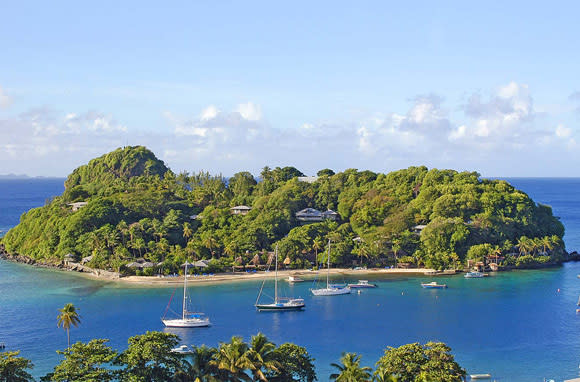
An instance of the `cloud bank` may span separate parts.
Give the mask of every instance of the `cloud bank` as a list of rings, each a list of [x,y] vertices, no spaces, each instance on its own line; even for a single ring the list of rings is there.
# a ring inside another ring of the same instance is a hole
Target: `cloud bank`
[[[407,111],[379,111],[348,122],[334,122],[316,123],[308,120],[299,126],[281,129],[265,117],[261,105],[249,102],[238,105],[228,112],[212,104],[190,115],[178,115],[171,111],[164,111],[166,129],[156,133],[134,131],[105,113],[95,111],[60,113],[45,107],[31,110],[21,114],[0,119],[0,132],[4,138],[0,145],[0,173],[23,172],[33,175],[65,175],[92,158],[129,143],[144,145],[150,148],[176,172],[206,170],[227,175],[247,169],[257,175],[262,167],[293,165],[309,175],[325,167],[341,170],[355,168],[385,172],[414,165],[463,170],[476,170],[487,176],[580,176],[575,164],[579,163],[577,139],[579,134],[577,127],[565,124],[559,115],[547,115],[536,110],[530,89],[524,84],[512,82],[485,94],[478,92],[467,95],[464,100],[454,105],[436,94],[418,95],[410,99]],[[568,101],[580,103],[580,97],[574,93]],[[0,107],[5,103],[3,94],[0,87]]]

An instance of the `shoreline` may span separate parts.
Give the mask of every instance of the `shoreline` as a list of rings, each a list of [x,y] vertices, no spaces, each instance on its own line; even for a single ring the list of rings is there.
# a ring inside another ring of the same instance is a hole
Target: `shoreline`
[[[128,276],[122,277],[117,273],[91,268],[74,263],[69,266],[62,264],[51,264],[38,262],[23,256],[12,256],[0,253],[0,259],[8,262],[61,272],[70,273],[89,279],[113,283],[119,285],[150,286],[172,286],[183,284],[184,276]],[[188,280],[188,285],[203,284],[219,284],[242,281],[248,281],[270,279],[275,279],[275,271],[257,271],[252,273],[242,272],[232,272],[218,273],[211,275],[189,275]],[[442,275],[445,273],[428,268],[391,268],[387,269],[379,268],[356,269],[344,268],[330,268],[329,275],[363,276],[368,275]],[[306,281],[310,281],[320,275],[325,275],[328,270],[287,269],[289,270],[278,270],[278,279],[285,282],[289,276],[299,276]]]
[[[118,286],[132,286],[153,287],[172,286],[183,284],[184,276],[121,276],[120,273],[91,268],[77,263],[49,263],[39,262],[22,255],[12,255],[0,252],[0,260],[56,271],[69,273],[93,280],[116,284]],[[428,268],[365,268],[361,269],[343,268],[331,268],[329,274],[334,275],[353,276],[357,275],[363,278],[368,275],[400,275],[448,276],[464,272],[460,270],[438,271]],[[266,279],[274,279],[275,271],[257,271],[255,272],[227,272],[210,275],[189,275],[188,280],[188,285],[196,285],[223,284],[244,281],[260,281]],[[326,269],[319,270],[297,269],[278,270],[278,279],[285,282],[289,276],[299,276],[308,282],[319,276],[327,273]],[[510,271],[522,269],[541,269],[561,265],[560,263],[526,268],[508,268],[503,271]],[[580,254],[574,250],[566,261],[580,261]]]

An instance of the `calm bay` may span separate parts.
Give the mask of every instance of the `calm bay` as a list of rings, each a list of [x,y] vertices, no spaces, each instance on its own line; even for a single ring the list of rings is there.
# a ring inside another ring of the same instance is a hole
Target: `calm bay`
[[[580,263],[568,263],[561,267],[530,271],[505,272],[483,279],[464,279],[461,275],[435,279],[450,286],[445,290],[423,290],[419,283],[432,280],[425,276],[360,276],[378,284],[378,288],[351,295],[332,297],[314,297],[309,294],[310,282],[284,287],[289,294],[305,297],[307,307],[304,312],[258,313],[253,306],[260,285],[256,282],[242,282],[214,285],[196,285],[189,288],[194,306],[207,313],[214,324],[208,328],[177,330],[164,329],[160,320],[174,287],[141,287],[90,280],[73,273],[48,270],[0,261],[0,342],[5,342],[9,350],[19,350],[35,363],[34,376],[46,375],[59,360],[56,350],[66,348],[66,332],[56,327],[56,311],[69,301],[79,308],[82,324],[71,330],[71,339],[85,341],[94,338],[109,338],[111,346],[120,350],[125,348],[129,337],[150,330],[166,330],[179,335],[185,344],[216,346],[236,334],[246,338],[261,331],[277,344],[292,342],[306,347],[316,360],[319,379],[326,380],[331,371],[329,364],[338,361],[342,351],[361,353],[363,364],[373,366],[386,346],[397,346],[411,342],[442,341],[451,346],[458,362],[470,373],[490,373],[497,381],[541,381],[545,378],[561,379],[578,377],[580,358],[580,316],[576,314],[576,304],[580,290]],[[507,181],[529,194],[536,202],[551,205],[566,227],[565,242],[569,251],[580,250],[580,179],[533,179],[515,178]],[[42,205],[47,197],[62,193],[62,180],[0,180],[0,229],[5,230],[16,224],[21,213],[32,207]]]

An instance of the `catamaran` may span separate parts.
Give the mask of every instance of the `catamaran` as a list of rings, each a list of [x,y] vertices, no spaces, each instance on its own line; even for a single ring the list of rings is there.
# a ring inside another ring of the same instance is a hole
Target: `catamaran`
[[[201,327],[206,327],[211,325],[209,318],[204,313],[196,312],[189,312],[187,309],[187,285],[188,267],[189,263],[186,261],[184,265],[185,266],[184,275],[183,304],[182,302],[182,314],[181,318],[170,319],[166,319],[164,314],[162,321],[166,327],[178,327],[182,328]],[[171,298],[168,305],[166,313],[171,303]]]
[[[327,277],[326,284],[326,288],[310,289],[313,295],[318,296],[329,296],[349,294],[352,292],[349,286],[338,285],[329,283],[330,263],[330,239],[328,243]]]
[[[276,245],[275,254],[275,294],[273,303],[260,304],[259,301],[262,294],[264,284],[266,280],[264,279],[257,298],[255,305],[258,311],[283,311],[300,310],[305,307],[304,299],[300,298],[279,297],[278,292],[278,249]]]

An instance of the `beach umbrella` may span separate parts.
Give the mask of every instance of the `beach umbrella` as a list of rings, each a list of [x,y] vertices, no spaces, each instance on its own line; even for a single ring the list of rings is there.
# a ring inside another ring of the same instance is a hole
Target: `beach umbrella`
[[[285,266],[290,265],[291,261],[289,257],[287,256],[284,261],[285,262],[283,262]]]
[[[258,254],[257,254],[252,258],[251,262],[256,266],[259,265],[260,261],[260,258]]]

